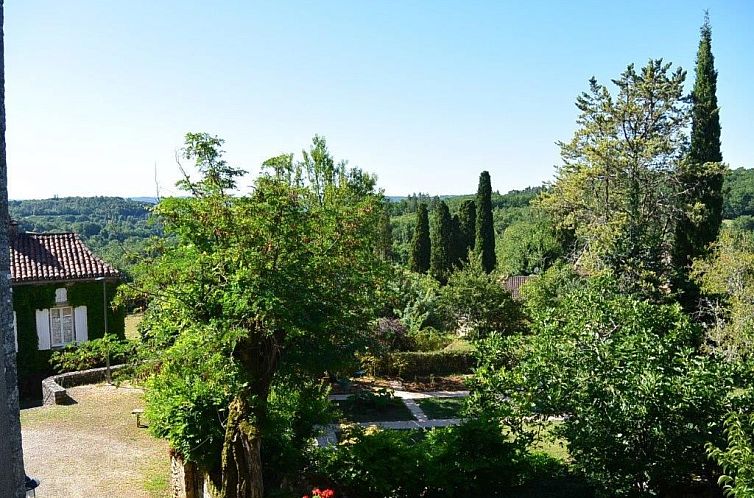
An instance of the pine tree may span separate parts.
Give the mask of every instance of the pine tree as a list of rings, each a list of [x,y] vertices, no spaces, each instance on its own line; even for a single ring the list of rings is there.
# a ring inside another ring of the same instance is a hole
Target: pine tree
[[[711,31],[708,15],[705,14],[697,55],[694,86],[691,94],[692,106],[692,124],[690,148],[687,160],[679,170],[682,215],[677,225],[674,252],[674,262],[681,274],[681,286],[686,286],[688,268],[692,260],[706,254],[708,245],[716,240],[722,222],[723,200],[723,183],[726,169],[721,163],[722,159],[720,139],[721,131],[716,93],[717,73],[714,67],[714,57],[711,51]],[[695,293],[689,287],[686,292]]]
[[[431,239],[431,245],[430,274],[444,286],[452,270],[452,221],[448,206],[443,200],[436,203],[434,208],[430,235]]]
[[[476,216],[475,247],[475,252],[480,255],[483,269],[488,273],[492,272],[496,265],[495,242],[492,212],[491,193],[492,193],[490,176],[487,171],[483,171],[480,176],[476,202],[477,210]]]
[[[419,203],[417,209],[417,216],[416,223],[412,245],[412,250],[410,258],[410,269],[419,273],[425,273],[429,270],[430,264],[430,235],[428,214],[427,205],[424,203]]]
[[[469,250],[473,250],[475,245],[476,225],[476,203],[472,200],[466,200],[461,205],[459,213],[459,226],[462,243],[462,249],[461,260],[466,262]]]

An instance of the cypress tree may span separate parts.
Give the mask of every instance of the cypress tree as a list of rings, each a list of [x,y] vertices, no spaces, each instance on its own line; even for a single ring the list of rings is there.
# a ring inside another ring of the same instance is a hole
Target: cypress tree
[[[465,248],[464,250],[465,242],[459,215],[456,214],[452,216],[451,223],[451,258],[453,266],[459,266],[464,260]]]
[[[679,174],[681,193],[681,207],[682,215],[676,228],[676,236],[674,252],[674,262],[680,271],[683,281],[687,281],[688,267],[693,259],[704,255],[709,244],[717,238],[722,222],[723,198],[723,184],[726,168],[719,164],[722,160],[720,139],[721,131],[716,93],[717,73],[714,67],[714,57],[711,51],[711,31],[708,14],[705,14],[705,20],[702,27],[696,62],[694,87],[691,94],[692,108],[692,125],[690,149],[686,163],[681,167]],[[686,288],[687,292],[695,293],[693,289]],[[688,281],[680,285],[688,287]]]
[[[692,127],[689,157],[692,163],[702,164],[708,162],[722,162],[720,135],[721,131],[716,93],[717,77],[717,72],[714,67],[714,57],[711,50],[711,30],[708,13],[705,13],[705,19],[702,27],[695,69],[695,83],[692,92]]]
[[[495,243],[492,211],[491,194],[492,193],[490,176],[487,171],[483,171],[480,176],[476,201],[477,211],[476,215],[475,252],[480,255],[482,266],[484,270],[488,273],[492,272],[496,265]]]
[[[411,270],[419,273],[425,273],[429,270],[430,264],[430,234],[427,205],[424,203],[419,203],[417,209],[417,216],[416,223],[412,245],[412,251],[410,257],[410,266]]]
[[[473,250],[475,246],[476,226],[476,204],[474,200],[466,200],[461,205],[459,213],[459,226],[462,243],[462,250],[461,259],[466,262],[469,250]]]
[[[441,200],[434,205],[431,229],[431,245],[430,274],[442,284],[445,284],[452,270],[452,221],[448,206],[444,201]]]

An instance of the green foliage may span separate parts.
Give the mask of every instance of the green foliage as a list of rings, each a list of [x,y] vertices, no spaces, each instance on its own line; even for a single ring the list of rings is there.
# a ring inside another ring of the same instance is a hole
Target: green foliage
[[[111,365],[126,363],[135,358],[136,354],[137,343],[133,341],[122,340],[111,334],[107,334],[106,336],[79,344],[68,345],[62,350],[53,352],[50,359],[51,364],[58,373],[84,370],[106,366],[107,359],[109,355]]]
[[[542,309],[534,318],[533,335],[505,341],[493,336],[479,345],[481,362],[471,383],[473,405],[482,413],[495,414],[529,438],[523,420],[543,420],[549,415],[567,415],[557,433],[566,439],[574,468],[614,496],[661,494],[690,485],[698,478],[712,478],[704,450],[704,441],[720,441],[721,420],[731,407],[729,396],[734,392],[734,372],[728,363],[700,354],[696,349],[701,334],[676,305],[656,305],[614,292],[615,284],[605,279],[599,279],[586,288],[577,290],[562,298],[556,307]]]
[[[576,104],[580,112],[577,122],[579,127],[570,142],[560,143],[563,165],[558,169],[556,181],[540,202],[559,228],[574,234],[579,265],[591,274],[607,269],[616,275],[622,288],[631,292],[641,292],[650,297],[659,298],[659,289],[670,281],[672,268],[666,256],[671,253],[677,212],[676,188],[678,167],[684,159],[687,141],[688,114],[683,95],[685,72],[659,60],[651,60],[639,72],[631,64],[614,82],[618,89],[616,96],[594,79],[590,80],[590,90],[578,97]]]
[[[476,363],[476,354],[472,351],[441,350],[425,352],[418,351],[390,353],[378,359],[373,367],[378,375],[398,376],[405,378],[410,378],[417,376],[463,374],[469,373]]]
[[[707,324],[707,345],[714,353],[730,360],[750,359],[754,353],[754,233],[732,229],[724,229],[708,257],[694,262],[692,275],[696,282],[707,296],[705,310],[710,318]]]
[[[714,57],[711,50],[711,28],[708,14],[705,12],[705,19],[700,31],[700,40],[697,55],[695,71],[695,82],[691,94],[692,104],[692,125],[689,158],[692,163],[701,164],[712,162],[721,162],[722,158],[720,142],[720,135],[721,131],[716,93],[717,85],[717,72],[714,66]]]
[[[691,94],[692,106],[691,110],[692,122],[689,160],[681,165],[679,172],[681,214],[676,229],[673,258],[675,266],[679,269],[679,286],[685,289],[687,296],[683,297],[684,305],[693,310],[698,291],[687,276],[692,260],[706,254],[709,246],[718,237],[723,215],[723,185],[727,167],[721,164],[719,108],[717,104],[716,89],[717,72],[714,68],[714,58],[711,52],[711,29],[707,14],[702,28],[696,64],[696,79]]]
[[[476,201],[477,212],[476,222],[475,251],[481,259],[482,268],[488,273],[492,272],[496,266],[495,243],[495,239],[492,210],[491,193],[491,180],[488,171],[483,171],[480,176]]]
[[[506,228],[497,244],[497,258],[499,272],[505,275],[527,275],[540,273],[546,270],[558,258],[564,255],[563,250],[552,227],[552,222],[546,219],[533,217],[527,220],[515,223]]]
[[[459,426],[432,430],[422,433],[415,431],[383,431],[372,428],[345,427],[339,446],[319,449],[315,454],[314,474],[320,479],[332,482],[340,493],[355,498],[413,498],[420,496],[431,498],[477,496],[482,497],[509,496],[514,487],[563,472],[558,464],[540,455],[529,455],[522,446],[507,439],[497,424],[482,420],[472,420]]]
[[[418,206],[411,254],[410,255],[410,267],[412,271],[419,273],[427,273],[430,267],[430,233],[428,212],[426,204],[423,203]]]
[[[754,216],[754,169],[737,168],[729,171],[725,177],[723,189],[725,193],[723,208],[723,216],[727,219],[734,219],[743,215]]]
[[[723,487],[726,496],[734,498],[754,498],[754,415],[747,413],[731,413],[724,422],[727,445],[723,448],[718,448],[711,444],[707,445],[708,454],[720,465],[725,473],[719,480],[719,484]]]
[[[268,400],[269,406],[269,416],[266,422],[265,437],[263,441],[262,450],[267,457],[263,462],[265,466],[265,480],[270,488],[281,484],[283,480],[294,481],[300,479],[300,471],[308,464],[307,451],[313,438],[317,436],[319,431],[317,427],[331,422],[334,412],[332,404],[327,398],[328,390],[313,380],[289,378],[282,379],[273,386]]]
[[[484,337],[494,331],[505,333],[520,331],[523,326],[520,307],[504,287],[498,275],[493,273],[485,273],[479,257],[474,257],[467,265],[452,274],[447,285],[440,290],[440,304],[445,313],[447,322],[453,329],[467,334],[474,339]]]
[[[460,207],[458,216],[459,236],[458,242],[459,246],[458,250],[461,261],[465,262],[468,258],[468,253],[473,250],[475,246],[476,228],[476,204],[473,199],[469,199],[462,202]]]
[[[371,324],[381,303],[377,294],[387,276],[385,262],[375,250],[379,245],[384,200],[376,191],[373,177],[332,159],[323,138],[316,137],[299,162],[286,154],[266,161],[249,194],[233,196],[229,193],[241,171],[227,166],[219,149],[223,141],[204,134],[189,134],[182,153],[201,173],[196,182],[187,175],[180,185],[191,193],[191,197],[165,199],[154,209],[171,238],[138,268],[136,284],[128,289],[130,299],[150,299],[144,317],[145,365],[153,369],[146,401],[151,430],[186,458],[212,470],[219,470],[226,493],[234,493],[240,485],[261,490],[261,476],[250,473],[256,468],[271,469],[270,462],[288,457],[263,451],[264,461],[238,467],[234,463],[245,447],[282,448],[284,441],[269,447],[276,425],[268,423],[295,424],[295,438],[310,434],[316,410],[306,408],[307,417],[288,413],[284,399],[277,406],[274,393],[287,391],[322,372],[348,368],[355,350],[367,344]],[[260,453],[250,453],[246,459],[256,459]]]
[[[392,288],[390,292],[391,296],[392,311],[401,321],[410,333],[415,333],[427,326],[439,326],[441,322],[438,300],[439,296],[439,284],[435,279],[427,275],[423,275],[397,268],[394,273],[394,277],[391,281]]]
[[[535,314],[542,310],[559,305],[561,299],[577,288],[583,285],[584,281],[575,270],[572,265],[559,261],[540,275],[527,281],[520,289],[520,295],[524,298],[525,308],[529,314]]]
[[[454,252],[453,249],[453,238],[452,221],[448,207],[443,201],[439,201],[434,207],[433,212],[430,234],[430,238],[431,252],[429,273],[442,284],[445,284],[452,270]]]

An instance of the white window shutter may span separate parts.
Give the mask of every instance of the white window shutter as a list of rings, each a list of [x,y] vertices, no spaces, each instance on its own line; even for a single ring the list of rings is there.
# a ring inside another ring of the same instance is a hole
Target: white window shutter
[[[38,337],[38,350],[50,350],[50,335],[49,314],[49,310],[45,309],[46,310],[36,310],[36,326]]]
[[[74,309],[75,333],[75,337],[77,342],[84,342],[88,341],[87,314],[87,306],[79,306]]]

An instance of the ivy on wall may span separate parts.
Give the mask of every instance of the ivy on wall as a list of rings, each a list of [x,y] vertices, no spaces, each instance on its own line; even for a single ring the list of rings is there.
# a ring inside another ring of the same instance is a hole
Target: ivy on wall
[[[67,290],[68,305],[74,307],[87,306],[87,317],[88,339],[95,339],[104,336],[103,289],[102,282],[73,282],[36,285],[23,285],[13,286],[13,305],[16,316],[18,339],[18,352],[17,357],[19,381],[22,385],[32,374],[50,375],[54,373],[49,363],[50,356],[53,351],[39,351],[36,324],[36,310],[55,307],[55,290],[65,286]],[[109,304],[115,295],[119,283],[106,283],[106,294],[108,305],[107,325],[109,333],[124,339],[125,331],[125,312],[123,308],[112,309]]]

